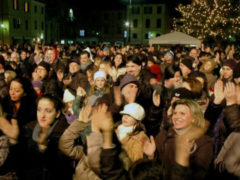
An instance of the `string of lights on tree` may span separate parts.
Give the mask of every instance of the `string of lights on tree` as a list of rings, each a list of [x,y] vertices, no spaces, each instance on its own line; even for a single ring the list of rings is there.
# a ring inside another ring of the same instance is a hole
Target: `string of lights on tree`
[[[181,4],[175,9],[180,12],[182,16],[180,19],[174,19],[173,23],[173,27],[175,31],[180,31],[196,37],[203,40],[209,37],[216,38],[224,40],[228,40],[235,36],[240,34],[240,0],[193,0],[192,4],[186,5]]]

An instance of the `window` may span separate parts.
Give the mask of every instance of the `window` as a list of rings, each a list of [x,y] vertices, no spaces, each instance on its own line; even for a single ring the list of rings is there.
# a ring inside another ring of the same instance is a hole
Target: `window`
[[[138,27],[138,19],[134,19],[133,22],[133,27],[136,28]]]
[[[15,19],[14,17],[13,22],[13,28],[15,29],[19,29],[20,27],[20,19]]]
[[[132,35],[133,39],[137,39],[137,33],[133,33]]]
[[[13,0],[13,9],[15,10],[19,10],[19,0]]]
[[[34,27],[36,31],[38,28],[38,23],[35,19],[34,23]]]
[[[152,14],[152,7],[144,7],[144,14]]]
[[[29,24],[28,25],[28,20],[25,20],[25,30],[28,30]]]
[[[161,28],[161,19],[157,19],[157,28]]]
[[[34,6],[34,12],[37,13],[37,6]]]
[[[44,30],[44,22],[42,21],[41,25],[41,29]]]
[[[162,6],[158,6],[157,9],[157,14],[161,14],[162,12]]]
[[[132,7],[132,14],[140,14],[140,8],[138,7]]]
[[[24,10],[25,12],[29,12],[29,4],[30,3],[26,2],[24,4]]]
[[[80,30],[80,36],[83,37],[85,36],[85,30]]]
[[[151,27],[150,26],[150,19],[146,19],[145,26],[147,28]]]

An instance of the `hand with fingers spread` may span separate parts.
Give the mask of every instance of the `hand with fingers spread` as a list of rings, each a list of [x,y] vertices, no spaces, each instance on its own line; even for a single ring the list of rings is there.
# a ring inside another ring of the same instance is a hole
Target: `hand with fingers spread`
[[[161,102],[160,94],[156,91],[158,90],[154,90],[152,98],[153,100],[154,105],[157,107],[159,107]]]
[[[93,113],[92,120],[92,131],[101,131],[103,135],[103,148],[112,148],[112,136],[114,123],[113,120],[111,113],[107,111],[107,107],[108,108],[104,103],[103,105],[99,105],[99,106],[94,114]]]
[[[150,158],[148,159],[152,159],[154,158],[154,154],[156,150],[156,146],[155,141],[153,136],[150,136],[150,141],[149,139],[145,139],[145,142],[143,142],[143,152]]]
[[[108,106],[104,104],[102,104],[97,107],[92,116],[92,130],[95,131],[112,131],[113,129],[113,122],[112,117],[110,112],[107,112]]]
[[[0,117],[0,128],[5,135],[8,136],[10,143],[15,144],[17,143],[17,141],[19,134],[19,128],[18,123],[16,119],[11,119],[11,122],[10,122],[6,119],[4,117]]]
[[[83,107],[80,113],[79,112],[79,116],[78,120],[81,122],[88,123],[91,119],[90,120],[90,115],[92,111],[92,107],[87,105],[88,106]]]
[[[215,83],[214,88],[214,104],[221,104],[221,103],[224,99],[225,98],[224,89],[224,85],[222,80],[219,80]]]
[[[230,82],[229,81],[226,85],[224,90],[226,102],[227,104],[227,106],[229,106],[233,104],[236,104],[237,102],[236,85],[235,87],[234,83]]]

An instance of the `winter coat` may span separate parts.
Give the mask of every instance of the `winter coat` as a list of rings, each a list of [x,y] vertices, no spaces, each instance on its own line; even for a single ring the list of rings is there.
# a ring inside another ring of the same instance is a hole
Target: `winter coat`
[[[101,155],[101,162],[100,160],[101,168],[101,175],[102,179],[107,180],[129,180],[128,172],[124,170],[123,166],[119,158],[119,154],[120,152],[118,148],[116,147],[113,148],[105,149],[102,150]],[[163,180],[186,180],[190,179],[191,172],[190,168],[186,167],[184,167],[176,163],[174,163],[170,170],[171,172],[170,178],[166,179],[163,178]],[[166,171],[165,168],[164,170],[163,168],[163,175]]]
[[[28,124],[25,128],[25,136],[27,141],[27,145],[18,153],[23,152],[25,153],[17,155],[23,156],[26,161],[22,162],[23,166],[20,178],[27,180],[50,180],[57,179],[61,180],[72,179],[73,170],[72,163],[71,159],[70,159],[61,152],[59,151],[58,146],[59,138],[63,132],[68,126],[65,119],[61,115],[61,118],[56,119],[52,127],[49,131],[50,134],[48,135],[47,140],[48,142],[46,150],[39,150],[36,141],[33,136],[37,136],[38,132],[38,126],[39,128],[38,122],[34,121]]]
[[[234,132],[230,134],[224,143],[224,144],[221,150],[216,159],[217,164],[221,164],[222,165],[218,167],[223,167],[230,173],[236,176],[240,179],[240,150],[239,152],[240,146],[240,133],[238,132]]]
[[[132,162],[134,162],[138,160],[143,158],[144,154],[143,149],[143,144],[142,142],[147,138],[148,138],[144,132],[145,131],[140,131],[140,132],[134,135],[130,135],[128,134],[121,140],[122,147],[126,152],[129,158]]]
[[[59,143],[59,149],[66,155],[73,159],[78,161],[75,171],[74,180],[98,180],[100,179],[97,174],[99,171],[100,151],[101,153],[102,138],[101,134],[95,133],[97,134],[91,134],[87,137],[88,149],[88,156],[85,155],[83,145],[75,144],[75,140],[79,137],[81,132],[88,127],[89,124],[87,123],[80,122],[79,120],[75,120],[66,130],[61,137]]]
[[[212,102],[210,102],[208,107],[205,113],[205,118],[210,121],[210,127],[208,133],[210,136],[214,137],[214,145],[215,149],[214,151],[216,156],[218,154],[224,142],[230,133],[234,131],[240,131],[239,112],[239,106],[235,104],[230,106],[225,106],[225,102],[219,105],[216,105]]]
[[[190,168],[192,172],[191,175],[191,179],[197,180],[200,179],[204,179],[205,176],[208,170],[213,157],[213,146],[211,138],[205,135],[194,141],[196,142],[196,147],[195,151],[191,154],[190,159]],[[172,167],[175,163],[175,139],[176,133],[172,127],[168,131],[162,130],[157,136],[155,140],[156,144],[157,151],[156,152],[156,158],[159,163],[167,170],[165,179],[169,179],[171,174],[171,169]]]

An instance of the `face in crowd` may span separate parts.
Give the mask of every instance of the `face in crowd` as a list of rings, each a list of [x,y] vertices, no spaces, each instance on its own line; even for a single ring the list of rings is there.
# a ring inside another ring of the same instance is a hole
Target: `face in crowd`
[[[22,86],[22,84],[17,81],[15,81],[13,80],[10,85],[9,93],[11,100],[15,102],[20,101],[24,94],[24,90]]]
[[[37,119],[40,126],[40,127],[44,127],[46,128],[52,125],[55,120],[60,114],[60,110],[58,109],[57,108],[55,103],[49,98],[43,97],[38,101],[37,110]]]
[[[141,66],[137,64],[132,62],[133,61],[129,61],[126,65],[126,69],[127,73],[136,77],[140,74],[141,68]]]

